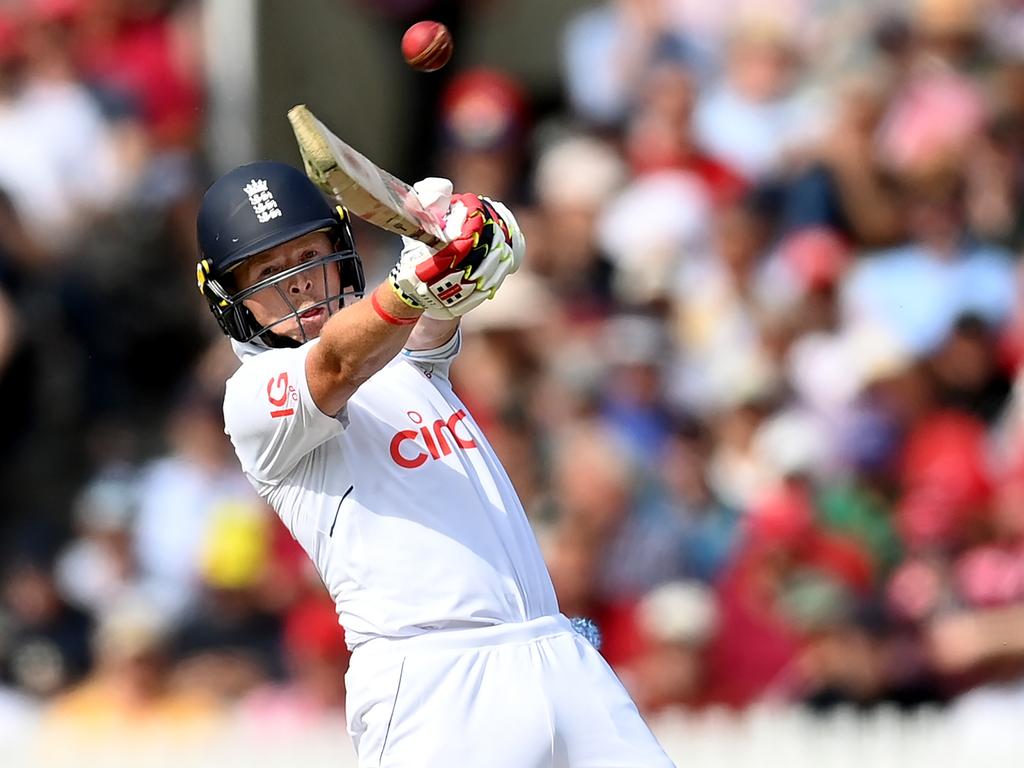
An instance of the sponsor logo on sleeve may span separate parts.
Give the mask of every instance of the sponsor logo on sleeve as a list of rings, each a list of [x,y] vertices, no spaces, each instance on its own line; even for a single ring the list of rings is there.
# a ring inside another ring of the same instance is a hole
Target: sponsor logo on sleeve
[[[294,405],[298,399],[298,394],[294,386],[289,384],[287,371],[280,374],[270,379],[267,384],[267,398],[271,407],[270,414],[271,418],[279,418],[294,415]]]

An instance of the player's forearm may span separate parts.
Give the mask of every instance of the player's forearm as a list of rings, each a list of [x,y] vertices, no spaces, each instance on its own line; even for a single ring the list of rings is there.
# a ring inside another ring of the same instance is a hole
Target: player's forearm
[[[309,388],[314,401],[326,413],[337,413],[361,384],[380,370],[403,349],[423,311],[405,305],[387,285],[381,286],[361,300],[335,314],[324,326],[319,337],[319,342],[310,352],[306,365]]]
[[[449,341],[456,332],[459,326],[459,318],[448,320],[435,319],[422,316],[415,325],[405,345],[406,349],[412,351],[437,349]]]

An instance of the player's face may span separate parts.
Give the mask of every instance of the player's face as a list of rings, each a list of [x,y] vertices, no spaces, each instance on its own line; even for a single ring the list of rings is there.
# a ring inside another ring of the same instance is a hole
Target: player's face
[[[276,334],[303,342],[303,330],[307,339],[317,337],[331,313],[337,309],[336,302],[315,306],[330,296],[336,296],[340,291],[340,278],[336,264],[314,264],[290,277],[254,294],[243,302],[261,326],[274,325],[271,329]],[[237,290],[243,290],[286,270],[330,254],[334,251],[331,241],[324,232],[314,232],[284,243],[243,262],[235,271]],[[298,320],[292,312],[298,312]]]

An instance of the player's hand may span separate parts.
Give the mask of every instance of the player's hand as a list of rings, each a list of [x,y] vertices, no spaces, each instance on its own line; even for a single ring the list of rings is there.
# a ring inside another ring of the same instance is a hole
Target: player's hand
[[[505,278],[519,268],[525,251],[525,240],[513,215],[504,204],[471,194],[452,195],[452,183],[443,179],[430,178],[417,183],[413,188],[424,207],[442,218],[450,244],[436,251],[416,240],[405,238],[402,256],[390,274],[392,286],[406,302],[424,308],[428,317],[443,319],[459,317],[493,296]]]

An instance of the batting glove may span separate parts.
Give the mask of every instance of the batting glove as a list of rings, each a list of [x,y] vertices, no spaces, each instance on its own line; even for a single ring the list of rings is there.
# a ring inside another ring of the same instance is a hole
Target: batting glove
[[[436,251],[420,241],[404,238],[403,254],[389,276],[391,284],[401,298],[411,305],[424,309],[426,316],[438,319],[451,319],[463,315],[484,301],[493,297],[505,278],[519,269],[525,250],[525,239],[512,213],[501,203],[469,194],[452,195],[452,182],[443,179],[431,178],[417,183],[414,189],[423,206],[443,219],[445,234],[451,243]]]

